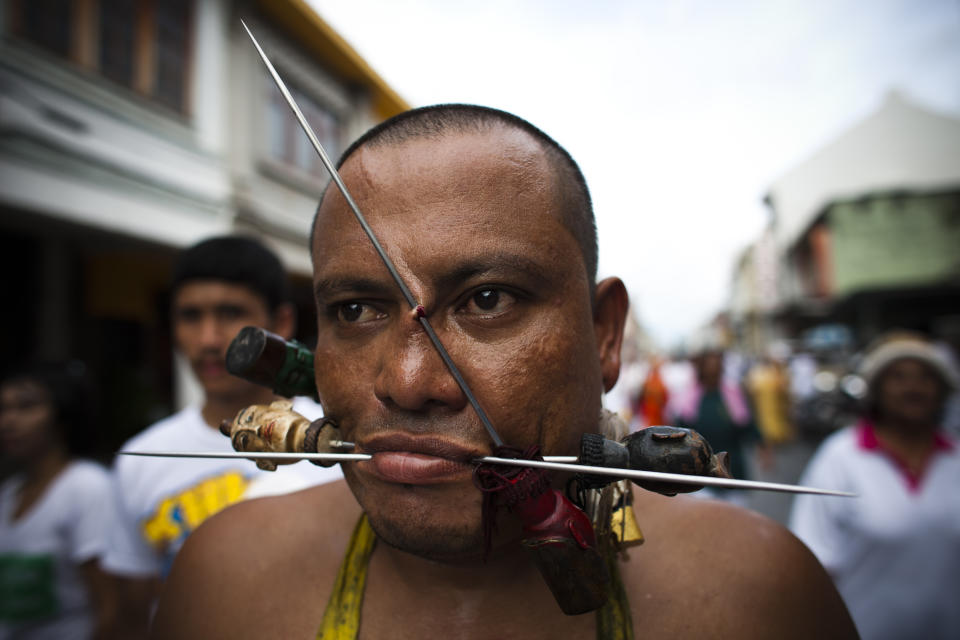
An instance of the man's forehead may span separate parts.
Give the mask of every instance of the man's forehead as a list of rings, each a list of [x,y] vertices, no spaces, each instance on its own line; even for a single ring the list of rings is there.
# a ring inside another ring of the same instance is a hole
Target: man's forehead
[[[416,135],[402,140],[372,141],[356,150],[344,163],[340,172],[354,196],[369,189],[426,188],[436,183],[455,181],[467,187],[472,178],[486,177],[485,189],[492,190],[521,182],[538,182],[548,190],[551,185],[551,169],[541,145],[526,132],[496,124],[477,131],[449,131],[438,134]],[[342,196],[332,185],[325,194],[324,203],[331,199],[342,201]]]
[[[504,265],[510,263],[509,256],[527,256],[536,263],[553,264],[578,253],[574,239],[558,214],[552,190],[553,182],[541,149],[525,132],[500,128],[491,132],[456,133],[434,138],[423,137],[359,150],[343,166],[342,175],[352,195],[380,240],[402,262],[415,259],[421,267],[426,267],[425,255],[431,256],[429,269],[456,271],[470,261]],[[328,193],[320,209],[313,239],[314,277],[324,280],[363,253],[378,264],[372,246],[350,212],[342,196]]]
[[[233,302],[238,303],[258,303],[266,306],[266,302],[261,294],[245,283],[209,278],[185,280],[173,293],[173,305],[184,304]]]
[[[462,159],[472,156],[488,155],[505,163],[515,162],[519,158],[544,157],[542,146],[527,132],[500,124],[492,124],[476,129],[450,130],[434,133],[413,134],[401,140],[375,140],[361,147],[344,163],[344,167],[360,159],[369,163],[381,157],[388,159],[398,154],[424,154],[424,158],[429,159],[438,165],[449,166],[451,157]]]

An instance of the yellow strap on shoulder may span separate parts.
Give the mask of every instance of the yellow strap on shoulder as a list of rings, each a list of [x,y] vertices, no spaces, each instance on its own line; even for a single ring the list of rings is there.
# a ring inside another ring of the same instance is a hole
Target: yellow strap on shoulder
[[[618,564],[617,553],[606,554],[611,577],[611,584],[610,593],[606,602],[595,614],[596,636],[597,640],[633,640],[633,626],[628,597],[624,588],[620,574]]]
[[[346,554],[336,577],[333,592],[327,606],[317,636],[317,640],[354,640],[358,638],[362,605],[369,561],[376,542],[376,537],[364,513],[356,526],[349,542]],[[607,554],[607,560],[611,571],[612,589],[609,599],[596,613],[596,636],[598,640],[633,640],[633,631],[628,600],[618,570],[616,552]]]
[[[626,493],[620,507],[614,510],[609,517],[609,530],[597,532],[600,551],[606,560],[611,580],[608,598],[602,607],[595,614],[597,640],[633,640],[633,626],[629,602],[619,569],[619,553],[627,548],[642,544],[644,539],[635,519],[635,514],[630,503],[630,494]]]
[[[317,640],[354,640],[358,637],[362,604],[364,595],[369,559],[375,546],[376,537],[369,524],[367,516],[363,514],[357,524],[350,539],[346,554],[336,577],[334,588],[323,617],[317,636]]]

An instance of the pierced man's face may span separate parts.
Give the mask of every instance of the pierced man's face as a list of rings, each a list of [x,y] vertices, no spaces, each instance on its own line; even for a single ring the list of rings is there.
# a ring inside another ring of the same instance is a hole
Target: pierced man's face
[[[579,244],[558,217],[551,173],[538,146],[525,133],[500,129],[482,134],[458,134],[359,151],[346,162],[341,173],[356,201],[506,444],[521,447],[538,443],[546,454],[576,454],[581,433],[596,430],[603,384],[586,272]],[[471,458],[491,453],[493,445],[475,412],[445,366],[339,193],[331,188],[322,203],[313,242],[314,284],[318,312],[317,385],[326,413],[338,421],[346,439],[356,442],[358,451],[375,453],[373,460],[344,465],[344,475],[379,536],[390,545],[437,560],[475,559],[480,551],[480,492],[473,487]]]
[[[215,396],[227,397],[240,396],[251,393],[253,385],[228,373],[225,366],[226,351],[233,339],[243,327],[250,325],[271,329],[272,318],[264,298],[244,285],[216,280],[195,280],[184,283],[175,293],[172,306],[172,321],[175,344],[186,358],[208,397]]]

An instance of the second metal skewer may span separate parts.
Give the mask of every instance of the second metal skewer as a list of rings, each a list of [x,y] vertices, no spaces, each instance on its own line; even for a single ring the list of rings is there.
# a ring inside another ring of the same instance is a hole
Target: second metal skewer
[[[472,461],[477,464],[484,463],[543,468],[561,471],[668,483],[770,491],[846,497],[857,497],[853,493],[785,484],[648,471],[576,464],[577,456],[545,456],[543,460],[512,459],[485,456]],[[368,460],[373,457],[369,454],[339,453],[282,453],[260,452],[152,452],[120,451],[121,455],[156,457],[230,458],[259,459],[326,460],[339,462]]]

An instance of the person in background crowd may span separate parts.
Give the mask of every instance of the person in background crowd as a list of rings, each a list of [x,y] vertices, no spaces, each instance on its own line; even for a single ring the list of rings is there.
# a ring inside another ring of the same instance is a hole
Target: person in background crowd
[[[785,365],[789,350],[784,344],[775,344],[771,346],[769,355],[751,368],[747,377],[747,385],[755,409],[757,425],[765,443],[772,445],[782,444],[792,439],[794,432],[790,419],[791,402],[790,393],[790,378]]]
[[[864,640],[919,638],[927,640],[960,638],[960,489],[960,450],[940,429],[946,395],[959,384],[956,372],[930,343],[915,334],[895,333],[881,338],[867,353],[859,369],[868,386],[865,412],[859,423],[835,433],[825,441],[807,467],[802,484],[824,486],[858,493],[858,500],[796,498],[790,528],[810,547],[833,577]]]
[[[81,362],[32,365],[8,376],[0,386],[0,449],[16,468],[15,474],[0,485],[0,639],[108,638],[113,631],[116,609],[115,583],[101,570],[100,561],[108,546],[108,534],[115,522],[109,472],[94,462],[76,459],[73,453],[93,429],[90,385]]]
[[[790,394],[795,402],[803,400],[815,394],[816,390],[813,380],[817,372],[817,362],[812,354],[805,352],[796,352],[790,360],[788,367],[790,383]]]
[[[123,450],[232,451],[230,441],[218,430],[221,420],[232,420],[240,410],[252,404],[267,404],[276,399],[271,391],[228,374],[225,365],[227,347],[245,325],[259,326],[288,339],[294,332],[294,308],[286,301],[287,277],[278,257],[257,241],[247,237],[231,236],[208,239],[182,252],[175,263],[172,284],[172,326],[175,345],[189,363],[205,394],[202,406],[190,406],[146,429],[124,445]],[[263,491],[263,483],[278,484],[283,492],[342,477],[338,466],[329,469],[303,463],[271,473],[259,471],[252,462],[240,459],[139,458],[118,455],[114,472],[122,522],[115,529],[104,567],[121,577],[122,621],[125,637],[145,636],[152,604],[175,556],[189,534],[206,519],[254,490],[260,495],[277,491]],[[311,420],[321,417],[322,409],[307,398],[296,398],[293,409]]]
[[[650,369],[635,401],[635,413],[641,417],[643,427],[667,424],[666,410],[669,399],[669,393],[661,375],[661,362],[659,358],[653,357],[651,361]]]
[[[696,430],[709,442],[715,451],[727,451],[730,457],[730,471],[735,478],[747,478],[746,445],[760,440],[760,436],[740,386],[724,377],[724,353],[716,349],[706,349],[693,358],[695,377],[691,384],[677,395],[672,411],[674,425]],[[743,498],[742,493],[725,490],[701,490],[701,496],[715,496],[737,501]]]

